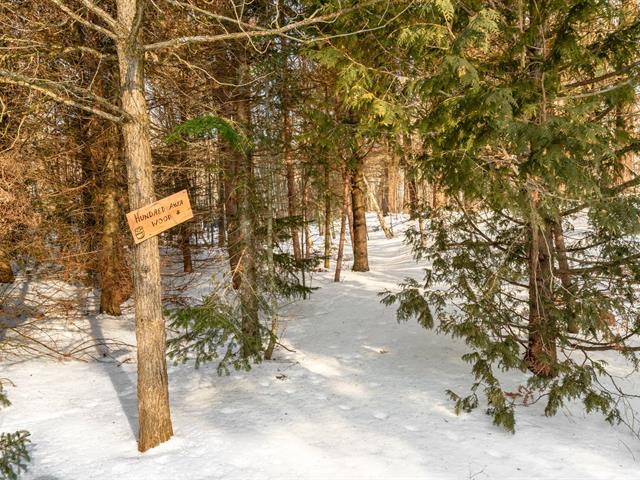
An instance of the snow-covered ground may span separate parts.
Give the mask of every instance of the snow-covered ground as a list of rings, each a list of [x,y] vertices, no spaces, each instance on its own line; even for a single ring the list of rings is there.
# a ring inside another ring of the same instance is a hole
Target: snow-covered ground
[[[415,264],[401,238],[386,240],[379,230],[370,234],[370,273],[353,273],[346,264],[342,283],[332,283],[333,272],[315,274],[313,283],[321,288],[308,300],[286,308],[283,343],[296,352],[277,350],[277,359],[254,367],[250,372],[235,372],[227,377],[217,377],[214,364],[195,371],[191,365],[170,366],[169,374],[175,438],[144,454],[137,453],[135,437],[136,419],[134,355],[125,351],[112,353],[121,363],[95,361],[87,363],[37,360],[1,365],[0,375],[16,384],[8,390],[14,406],[0,412],[2,432],[23,428],[32,432],[32,464],[24,479],[55,480],[121,479],[126,480],[290,479],[640,479],[640,441],[623,427],[612,428],[596,415],[586,416],[579,405],[565,410],[552,418],[545,418],[541,403],[518,410],[516,435],[497,429],[481,409],[456,417],[444,389],[465,392],[473,379],[460,357],[466,350],[460,342],[426,331],[414,323],[397,324],[394,310],[380,305],[377,293],[387,288],[394,290],[405,276],[420,276],[421,266]],[[132,316],[118,318],[87,316],[87,333],[133,343]]]

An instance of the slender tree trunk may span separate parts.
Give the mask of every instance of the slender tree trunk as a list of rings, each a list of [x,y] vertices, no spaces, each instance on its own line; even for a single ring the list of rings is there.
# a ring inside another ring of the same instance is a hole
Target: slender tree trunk
[[[558,270],[560,279],[563,287],[570,296],[574,290],[570,272],[570,266],[568,260],[564,238],[564,234],[560,220],[553,223],[553,235],[555,251],[559,266]],[[570,333],[579,333],[579,328],[577,324],[574,320],[570,320],[567,328]]]
[[[269,171],[269,185],[266,190],[267,192],[267,216],[266,221],[267,225],[266,260],[267,265],[270,300],[270,309],[271,325],[269,342],[264,354],[265,360],[271,360],[276,343],[278,330],[278,311],[276,285],[276,272],[273,251],[273,198],[271,188],[273,184],[273,174]]]
[[[86,168],[85,178],[91,181],[92,187],[88,188],[83,201],[88,212],[93,218],[86,220],[86,230],[100,228],[98,243],[90,239],[89,248],[98,250],[98,263],[100,294],[100,312],[116,316],[122,315],[120,305],[132,295],[133,288],[121,226],[122,210],[118,200],[121,194],[120,173],[122,166],[122,135],[116,126],[94,117],[91,122],[93,132],[87,158],[83,155]],[[111,99],[117,99],[120,91],[117,66],[110,62],[103,65],[97,64],[95,68],[93,90],[99,96]],[[87,263],[95,269],[95,263]]]
[[[383,217],[387,216],[390,212],[389,205],[389,189],[388,185],[389,181],[389,170],[388,165],[385,164],[383,171],[381,184],[380,185],[380,200],[379,204],[381,212]]]
[[[180,246],[183,262],[183,272],[188,273],[193,273],[193,268],[192,255],[190,241],[191,234],[190,229],[188,224],[181,224],[179,228]]]
[[[253,171],[253,158],[252,153],[233,149],[233,161],[236,165],[236,177],[234,181],[234,187],[237,198],[237,229],[236,246],[237,264],[236,273],[240,275],[239,289],[242,317],[242,353],[246,357],[258,354],[261,348],[261,340],[259,320],[259,307],[256,262],[258,254],[257,249],[257,239],[255,233],[255,218],[252,201],[252,195],[255,190]],[[247,132],[251,132],[251,109],[250,90],[246,87],[241,87],[242,91],[237,95],[235,115],[237,123]],[[249,80],[249,61],[247,51],[243,49],[238,71],[238,85],[246,85]]]
[[[355,255],[354,236],[355,236],[354,232],[353,221],[353,211],[351,197],[350,192],[351,194],[351,187],[349,187],[349,194],[347,204],[347,210],[348,214],[347,216],[348,224],[348,228],[352,251],[352,255]],[[351,183],[351,176],[349,176],[350,181]]]
[[[418,218],[418,202],[417,187],[415,179],[411,172],[406,172],[405,175],[409,201],[408,206],[409,212],[412,219]]]
[[[95,132],[102,122],[93,120],[81,114],[74,118],[75,139],[77,146],[75,157],[79,164],[82,174],[82,187],[81,192],[82,214],[80,220],[79,229],[81,262],[81,267],[83,271],[81,275],[82,280],[85,285],[96,286],[96,257],[94,253],[98,248],[96,237],[98,230],[98,221],[99,211],[96,200],[96,193],[99,181],[96,177],[96,171],[98,167],[94,153],[101,155],[109,154],[105,152],[97,152],[98,148],[92,148],[92,144],[95,139]],[[97,80],[96,84],[100,87],[101,80]],[[98,90],[98,94],[104,93]]]
[[[553,238],[554,222],[542,212],[541,191],[530,192],[531,223],[529,227],[529,320],[528,324],[529,332],[528,346],[524,358],[527,367],[536,375],[547,378],[555,376],[557,358],[556,343],[557,333],[552,311],[554,305],[553,282],[553,275],[555,259]],[[546,14],[535,1],[531,0],[529,4],[529,17],[530,29],[538,35],[535,41],[535,48],[530,48],[528,57],[531,74],[541,90],[544,90],[542,68],[546,55],[545,31],[547,20],[544,15]],[[537,121],[545,122],[548,110],[544,94],[542,96]]]
[[[374,194],[370,188],[370,185],[365,177],[363,176],[365,186],[367,190],[367,193],[370,199],[371,205],[375,211],[379,222],[380,226],[384,233],[386,238],[390,239],[394,237],[394,235],[392,231],[387,224],[385,219],[384,214],[380,207]]]
[[[352,270],[362,272],[369,271],[368,256],[367,233],[365,202],[364,192],[366,188],[364,182],[364,162],[360,158],[353,170],[351,192],[353,215],[353,236],[352,240],[354,253],[354,260]]]
[[[227,249],[232,277],[232,287],[236,290],[240,288],[242,277],[242,273],[240,267],[240,260],[243,252],[242,247],[242,240],[240,228],[239,209],[238,205],[239,201],[239,176],[237,159],[237,155],[233,155],[231,149],[225,154],[225,182],[224,186],[225,194],[225,204],[224,202],[227,244]]]
[[[165,322],[163,316],[158,237],[156,236],[134,246],[134,277],[138,376],[137,380],[139,429],[138,449],[143,452],[169,439],[173,434],[170,412],[165,346],[166,342]],[[121,86],[121,107],[129,117],[122,127],[125,157],[127,167],[130,207],[135,210],[153,202],[155,198],[152,170],[151,148],[148,111],[144,95],[144,54],[141,48],[140,15],[143,8],[136,0],[117,0],[118,22],[126,37],[117,44],[117,49]]]
[[[560,221],[553,223],[553,231],[555,251],[558,259],[559,269],[559,276],[564,289],[571,290],[572,286],[569,264],[566,252],[566,248],[564,240],[564,233]]]
[[[103,195],[103,223],[100,254],[100,313],[116,316],[121,316],[121,304],[130,297],[132,288],[126,260],[122,255],[123,251],[120,235],[120,212],[117,202],[117,192],[113,189],[106,189]]]
[[[179,225],[178,230],[179,245],[183,262],[183,273],[193,273],[193,267],[191,245],[191,232],[190,223],[184,223]],[[190,180],[187,173],[181,170],[178,174],[178,179],[176,185],[176,190],[190,190]],[[187,152],[183,145],[177,145],[177,165],[185,165],[187,162]]]
[[[234,151],[234,147],[225,140],[221,146],[221,156],[224,160],[223,171],[222,175],[223,179],[224,205],[226,232],[226,243],[232,280],[231,282],[234,290],[239,290],[242,279],[242,274],[240,262],[243,252],[242,240],[240,226],[240,212],[239,205],[241,197],[240,166],[245,160],[240,153]],[[230,116],[237,117],[235,110]]]
[[[329,166],[325,164],[325,189],[324,202],[325,206],[324,231],[324,268],[329,271],[330,265],[331,241],[331,196],[330,185]]]
[[[313,238],[311,234],[310,228],[310,224],[308,204],[308,182],[305,180],[303,188],[303,208],[304,230],[305,257],[306,258],[311,258],[314,251],[314,247]]]
[[[409,214],[411,219],[416,219],[418,216],[418,196],[414,163],[413,158],[413,143],[412,139],[409,135],[405,135],[403,139],[403,161],[404,175],[405,197],[404,201],[405,211]]]
[[[121,304],[130,297],[133,289],[130,273],[126,258],[120,223],[122,213],[118,201],[118,178],[117,171],[120,148],[120,134],[115,127],[110,127],[105,136],[105,141],[99,150],[104,157],[100,163],[103,167],[101,172],[102,210],[102,227],[99,258],[100,278],[100,312],[116,316],[121,315]]]
[[[388,161],[385,165],[386,193],[388,211],[394,213],[398,213],[398,204],[397,200],[399,179],[398,181],[398,159],[391,145],[389,145],[389,150]],[[383,210],[384,212],[384,205]]]
[[[14,242],[11,241],[11,232],[0,232],[0,283],[13,283],[15,279],[11,264],[11,259],[9,253],[4,249]],[[0,154],[7,152],[11,147],[11,137],[10,133],[14,133],[15,128],[11,128],[13,123],[5,111],[4,114],[0,116],[0,140]],[[2,305],[0,302],[0,309]]]
[[[547,221],[542,225],[530,225],[529,260],[529,338],[525,361],[529,369],[537,375],[544,377],[551,377],[555,375],[555,364],[557,360],[556,343],[556,328],[551,315],[551,309],[553,305],[553,294],[552,290],[554,259],[553,251],[552,222]]]
[[[637,119],[637,114],[634,115],[634,110],[638,108],[637,95],[637,89],[634,89],[634,100],[624,105],[617,107],[616,112],[616,123],[618,127],[624,131],[635,130]],[[637,21],[640,8],[637,0],[622,0],[619,20],[620,24],[629,28]],[[620,158],[621,168],[620,183],[626,182],[632,179],[637,174],[635,164],[634,166],[636,156],[635,152],[629,152]],[[632,191],[637,193],[637,187],[633,187]]]
[[[226,230],[227,228],[225,220],[226,219],[225,204],[226,197],[224,175],[219,171],[217,175],[217,181],[218,187],[217,191],[218,195],[218,219],[217,223],[218,237],[218,247],[222,248],[225,246],[226,234]],[[222,165],[220,169],[222,169]]]
[[[242,277],[240,288],[241,307],[242,313],[243,353],[245,357],[258,353],[261,347],[258,312],[259,308],[256,263],[257,255],[255,231],[255,222],[251,204],[252,180],[251,155],[245,155],[241,177],[241,202],[239,206],[239,222],[242,250],[239,267]]]
[[[13,283],[15,279],[9,258],[3,249],[0,249],[0,283]]]
[[[298,221],[297,195],[295,167],[291,142],[292,142],[292,134],[291,115],[289,103],[288,66],[288,60],[285,58],[285,66],[283,71],[282,102],[282,113],[283,117],[282,130],[283,152],[286,170],[287,190],[288,212],[289,219],[291,223],[291,234],[294,257],[296,261],[302,260],[302,251]]]
[[[343,198],[341,218],[341,224],[339,238],[339,242],[334,279],[334,282],[339,282],[340,278],[344,254],[345,239],[346,235],[347,219],[349,215],[349,200],[350,180],[348,170],[345,168],[343,183]]]

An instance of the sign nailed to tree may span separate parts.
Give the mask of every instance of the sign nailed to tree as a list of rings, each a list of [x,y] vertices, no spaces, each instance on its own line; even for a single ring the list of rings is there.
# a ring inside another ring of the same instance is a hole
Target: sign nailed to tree
[[[190,204],[188,195],[186,189],[172,195],[136,210],[129,212],[126,216],[135,244],[141,243],[143,241],[190,219],[194,217]]]

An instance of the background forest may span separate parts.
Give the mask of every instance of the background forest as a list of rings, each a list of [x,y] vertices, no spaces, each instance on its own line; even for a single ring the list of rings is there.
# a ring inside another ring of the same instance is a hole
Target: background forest
[[[640,67],[640,6],[636,0],[423,0],[320,1],[258,0],[5,0],[0,7],[0,354],[6,367],[40,359],[93,362],[124,348],[135,348],[138,449],[143,452],[173,437],[167,362],[208,365],[225,374],[292,353],[285,341],[291,305],[315,301],[330,279],[339,282],[349,270],[373,277],[387,268],[369,249],[372,237],[400,252],[399,237],[410,250],[416,267],[368,297],[366,305],[392,306],[399,322],[416,320],[420,326],[460,340],[464,351],[456,358],[470,368],[470,381],[454,381],[440,390],[456,414],[482,408],[500,429],[516,431],[518,409],[540,404],[548,417],[575,403],[638,435],[634,409],[638,388],[640,245],[638,90]],[[189,195],[195,219],[134,246],[124,214],[185,188]],[[38,443],[23,429],[0,436],[0,477],[15,478],[38,452]],[[92,315],[96,318],[124,317],[135,332],[136,347],[93,327],[90,338],[77,338],[77,326]],[[6,389],[15,392],[10,375],[0,374],[0,404],[9,406]],[[208,284],[194,288],[196,274],[205,274]]]

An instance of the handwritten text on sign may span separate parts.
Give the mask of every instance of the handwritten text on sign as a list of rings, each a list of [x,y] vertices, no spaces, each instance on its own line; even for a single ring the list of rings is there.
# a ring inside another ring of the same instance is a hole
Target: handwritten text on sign
[[[129,226],[136,244],[167,230],[189,219],[193,218],[193,214],[186,189],[134,211],[130,212],[126,215]]]

